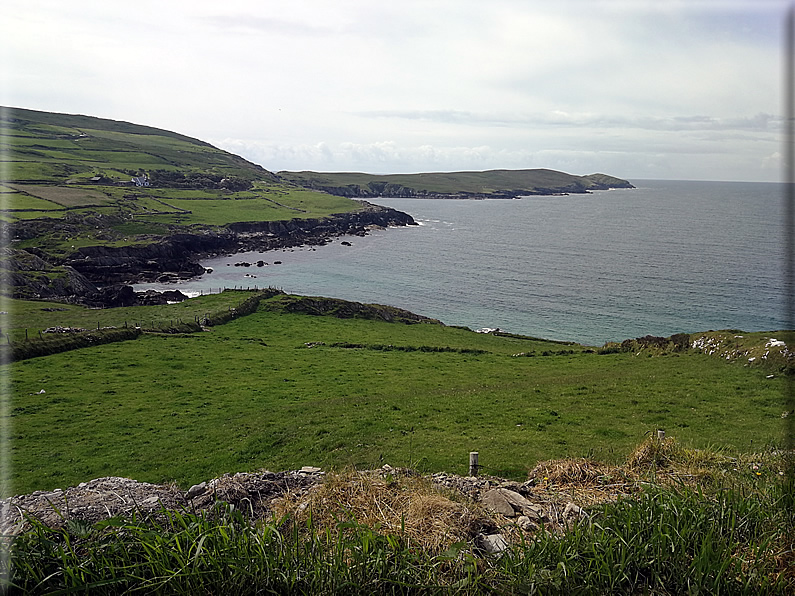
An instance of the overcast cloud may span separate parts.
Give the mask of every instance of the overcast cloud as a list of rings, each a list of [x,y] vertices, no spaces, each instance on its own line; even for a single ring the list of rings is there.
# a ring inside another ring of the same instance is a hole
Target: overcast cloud
[[[771,181],[780,180],[783,124],[783,24],[787,1],[578,1],[478,0],[374,2],[365,0],[217,1],[140,0],[134,3],[84,0],[3,0],[4,21],[0,49],[4,67],[0,103],[11,106],[99,116],[160,127],[197,137],[239,154],[272,170],[364,171],[378,173],[545,167],[580,174],[603,172],[626,178],[652,178]]]

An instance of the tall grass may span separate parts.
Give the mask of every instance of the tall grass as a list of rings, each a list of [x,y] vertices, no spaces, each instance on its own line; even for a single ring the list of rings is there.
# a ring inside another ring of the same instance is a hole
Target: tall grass
[[[32,528],[13,543],[9,593],[174,594],[253,594],[270,593],[325,594],[475,593],[582,594],[788,594],[795,588],[795,576],[791,570],[793,510],[784,506],[792,487],[775,479],[756,485],[743,482],[707,494],[699,489],[648,486],[639,496],[591,509],[588,516],[562,533],[541,529],[497,558],[484,555],[465,542],[452,543],[446,550],[424,550],[405,531],[387,531],[361,523],[349,512],[340,511],[335,528],[315,526],[311,517],[301,520],[285,517],[254,525],[239,511],[223,503],[204,513],[162,511],[156,519],[114,518],[92,526],[73,521],[56,531],[32,520]]]
[[[332,538],[330,533],[303,532],[297,525],[283,532],[284,520],[268,524],[250,525],[241,513],[222,503],[210,514],[164,511],[160,520],[114,519],[91,526],[72,523],[55,532],[35,522],[31,531],[16,540],[13,551],[13,566],[8,593],[67,593],[118,594],[122,593],[215,594],[293,593],[304,594],[335,593],[385,594],[410,592],[419,589],[430,592],[439,591],[454,578],[459,584],[473,566],[466,561],[455,564],[456,549],[433,557],[414,549],[398,535],[384,535],[349,518],[339,521],[340,534]]]
[[[503,573],[531,591],[635,594],[641,592],[664,594],[722,593],[737,594],[787,593],[795,587],[795,577],[784,561],[792,552],[791,531],[793,527],[792,511],[781,505],[786,493],[779,487],[751,494],[747,488],[727,488],[710,497],[697,489],[650,488],[637,499],[624,499],[591,512],[591,521],[578,524],[562,536],[544,533],[503,559]]]

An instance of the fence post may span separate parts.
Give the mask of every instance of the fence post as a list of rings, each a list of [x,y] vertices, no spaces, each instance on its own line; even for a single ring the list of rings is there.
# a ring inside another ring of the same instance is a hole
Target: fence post
[[[477,452],[470,452],[469,457],[469,476],[477,476],[478,472],[479,464],[478,465],[479,453]]]

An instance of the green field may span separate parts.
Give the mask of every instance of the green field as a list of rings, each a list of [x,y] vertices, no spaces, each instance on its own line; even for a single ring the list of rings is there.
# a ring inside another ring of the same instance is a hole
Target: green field
[[[39,211],[43,210],[52,211],[58,211],[63,209],[62,206],[52,201],[39,198],[18,192],[10,192],[6,193],[2,193],[1,204],[3,210],[22,210]]]
[[[9,421],[14,493],[61,487],[102,476],[125,476],[148,482],[177,481],[182,487],[227,472],[266,469],[279,470],[305,466],[373,468],[385,464],[465,473],[469,451],[479,451],[486,472],[522,479],[538,460],[593,455],[606,460],[621,458],[650,431],[662,427],[684,444],[742,452],[781,443],[784,377],[765,378],[770,371],[691,352],[651,357],[630,352],[603,354],[578,346],[488,335],[432,324],[411,325],[283,312],[280,296],[261,303],[258,312],[204,332],[180,336],[147,334],[135,340],[24,360],[8,366],[12,397]],[[78,324],[88,327],[156,317],[190,319],[204,311],[222,310],[242,295],[231,292],[166,307],[93,311],[71,307],[64,311],[42,311],[34,301],[18,305],[15,324]]]

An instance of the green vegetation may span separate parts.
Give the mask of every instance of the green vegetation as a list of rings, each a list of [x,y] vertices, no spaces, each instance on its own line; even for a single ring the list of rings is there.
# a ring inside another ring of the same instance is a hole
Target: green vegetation
[[[93,117],[59,114],[14,108],[4,108],[0,115],[0,132],[6,151],[1,158],[10,163],[12,179],[20,181],[46,181],[52,184],[64,184],[69,179],[87,179],[96,176],[108,176],[105,170],[150,169],[178,170],[184,172],[209,172],[238,177],[249,180],[264,179],[275,180],[274,176],[262,168],[196,139],[161,129]],[[25,169],[25,164],[32,162],[44,167],[37,169]]]
[[[38,332],[53,327],[73,327],[91,329],[110,327],[129,327],[158,328],[177,321],[191,322],[198,318],[204,318],[236,308],[246,300],[259,293],[252,291],[238,291],[228,290],[222,293],[205,295],[179,303],[166,305],[103,309],[93,309],[82,306],[62,303],[27,300],[6,300],[5,304],[10,314],[0,315],[0,325],[4,338],[7,333],[12,341],[18,342],[24,340],[26,329],[29,336],[38,338]]]
[[[257,165],[198,140],[161,129],[84,116],[76,116],[19,109],[1,109],[0,114],[3,172],[0,218],[25,228],[19,248],[37,247],[49,258],[58,260],[81,246],[122,246],[138,242],[150,242],[178,231],[195,231],[196,226],[215,228],[238,222],[285,220],[296,218],[317,218],[358,209],[356,202],[282,182],[276,176]],[[150,186],[135,186],[131,177],[147,175]],[[97,223],[98,215],[108,218]]]
[[[334,197],[303,189],[269,185],[256,185],[254,192],[239,193],[234,197],[223,196],[221,192],[199,191],[204,196],[193,198],[170,198],[180,193],[157,191],[146,192],[146,196],[160,199],[166,204],[161,204],[160,210],[165,211],[171,206],[171,212],[166,214],[154,213],[145,217],[146,221],[186,225],[201,224],[218,226],[241,221],[270,221],[281,220],[292,217],[299,218],[321,217],[352,210],[358,206],[348,199]]]
[[[8,366],[13,402],[10,418],[15,493],[71,485],[90,478],[119,474],[154,483],[175,480],[184,486],[227,472],[259,469],[288,469],[304,466],[374,468],[384,463],[464,473],[468,451],[479,451],[486,471],[520,479],[538,460],[592,454],[609,460],[638,442],[649,431],[661,426],[695,447],[715,446],[738,452],[777,444],[782,440],[785,378],[769,368],[746,366],[690,350],[651,357],[633,352],[600,353],[586,347],[472,332],[431,323],[406,324],[385,322],[382,317],[345,319],[291,312],[293,299],[278,295],[260,302],[257,312],[204,332],[188,334],[145,334],[132,341],[108,344],[16,362]],[[66,306],[64,311],[43,311],[54,304],[21,302],[13,324],[3,326],[18,339],[26,326],[31,342],[40,341],[34,325],[99,327],[137,323],[145,328],[166,328],[241,305],[245,294],[227,292],[175,305],[99,311]]]
[[[19,192],[4,194],[3,209],[8,210],[25,210],[34,211],[45,210],[49,211],[62,210],[62,206],[54,202],[29,195]]]
[[[587,515],[562,528],[554,523],[520,536],[511,522],[500,528],[509,538],[511,546],[498,557],[486,555],[474,546],[477,528],[495,524],[473,503],[456,494],[441,492],[426,481],[397,476],[374,480],[362,475],[332,476],[299,507],[269,519],[249,520],[245,511],[218,501],[212,510],[197,512],[163,510],[157,517],[118,517],[92,524],[71,520],[58,530],[31,519],[31,528],[15,540],[11,549],[12,568],[8,586],[25,593],[80,593],[105,594],[140,593],[454,594],[682,594],[686,593],[787,594],[793,590],[791,486],[781,476],[735,468],[718,483],[702,489],[684,483],[674,487],[648,476],[631,485],[637,493],[588,506]],[[546,488],[545,498],[555,499],[574,485]],[[682,472],[680,461],[671,461],[672,472]],[[412,509],[411,503],[423,502],[426,506]],[[422,517],[436,514],[432,524]]]
[[[31,198],[38,198],[49,203],[49,208],[68,207],[75,207],[98,206],[112,201],[108,195],[98,190],[79,187],[71,187],[13,184],[7,184],[21,195]]]
[[[612,187],[632,188],[627,181],[602,174],[594,174],[586,176],[577,176],[546,169],[526,170],[494,170],[479,172],[466,171],[462,172],[377,175],[357,173],[279,172],[281,178],[309,188],[314,188],[345,196],[423,196],[431,194],[492,197],[496,198],[518,196],[524,194],[551,194],[569,192],[581,192]]]
[[[478,450],[483,472],[522,481],[546,460],[608,462],[588,480],[595,493],[620,485],[623,497],[589,501],[588,517],[568,528],[543,528],[496,559],[480,557],[468,539],[441,539],[429,549],[409,530],[405,514],[375,522],[334,493],[313,492],[333,505],[325,516],[287,498],[283,515],[254,523],[221,504],[210,513],[163,511],[161,517],[114,519],[94,525],[71,521],[62,530],[36,525],[13,543],[13,588],[22,592],[248,593],[258,591],[313,593],[478,592],[535,593],[792,593],[792,530],[791,487],[784,482],[781,446],[785,424],[795,412],[783,396],[793,366],[784,335],[733,330],[633,340],[597,348],[506,334],[477,334],[382,306],[265,292],[228,291],[172,305],[99,310],[51,302],[5,300],[0,320],[0,352],[17,360],[1,366],[11,394],[4,422],[11,444],[2,496],[63,487],[106,475],[187,486],[230,472],[320,466],[329,471],[376,469],[385,463],[426,472],[467,473],[467,453]],[[54,263],[83,246],[125,246],[152,242],[178,231],[202,232],[238,222],[317,217],[356,209],[357,203],[322,193],[318,189],[346,196],[447,194],[500,197],[537,192],[576,192],[624,182],[601,174],[579,177],[546,170],[376,176],[362,174],[272,173],[205,143],[169,131],[89,117],[0,109],[0,132],[9,179],[1,181],[2,221],[15,223],[16,249],[34,248]],[[2,274],[29,276],[42,287],[68,286],[69,271],[19,250],[4,257]],[[548,496],[580,493],[553,464],[533,481]],[[367,501],[380,512],[383,494],[420,490],[406,479],[387,478]],[[624,455],[658,427],[677,437],[680,448],[668,451],[647,440],[626,460]],[[153,186],[134,187],[129,178],[147,173]],[[748,468],[749,454],[765,465]],[[360,486],[362,475],[348,473]]]

